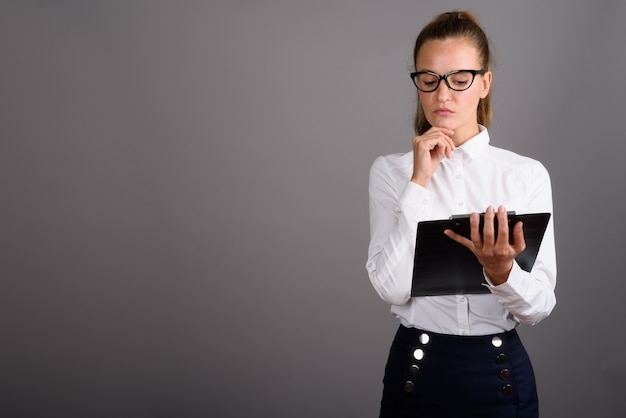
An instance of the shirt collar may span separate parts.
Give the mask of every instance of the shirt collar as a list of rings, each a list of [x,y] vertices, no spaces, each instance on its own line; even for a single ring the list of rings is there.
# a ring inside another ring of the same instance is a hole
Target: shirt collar
[[[490,140],[488,131],[486,127],[479,125],[479,133],[475,136],[471,138],[459,147],[458,149],[462,150],[464,154],[471,159],[475,158],[488,147]]]

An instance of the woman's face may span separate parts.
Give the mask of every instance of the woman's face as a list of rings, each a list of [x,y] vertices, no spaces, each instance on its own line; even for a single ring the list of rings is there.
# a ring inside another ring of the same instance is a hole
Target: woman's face
[[[486,97],[489,91],[492,77],[491,71],[483,75],[477,74],[470,88],[463,91],[455,91],[450,89],[442,78],[436,90],[432,92],[423,92],[418,90],[419,99],[427,121],[434,127],[444,127],[455,131],[453,139],[457,146],[461,144],[478,133],[477,110],[479,100]],[[479,52],[470,40],[462,38],[448,38],[443,40],[434,40],[426,41],[420,49],[416,61],[416,71],[428,71],[443,75],[456,70],[482,70]]]

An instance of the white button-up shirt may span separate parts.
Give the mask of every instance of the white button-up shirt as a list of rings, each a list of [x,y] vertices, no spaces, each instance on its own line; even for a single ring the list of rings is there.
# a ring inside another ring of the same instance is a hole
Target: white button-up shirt
[[[447,219],[452,215],[484,211],[490,205],[496,208],[501,205],[519,214],[545,212],[553,213],[551,186],[548,172],[540,162],[490,145],[488,131],[481,126],[481,132],[456,149],[450,159],[443,157],[426,189],[410,181],[413,170],[413,152],[378,157],[371,166],[369,187],[370,201],[370,242],[366,267],[371,283],[381,298],[392,305],[391,311],[403,325],[440,333],[459,335],[483,335],[507,331],[522,323],[534,325],[549,315],[555,306],[556,263],[553,221],[551,217],[536,260],[531,272],[524,271],[515,263],[506,283],[494,287],[485,275],[485,282],[491,293],[479,294],[415,297],[410,296],[412,282],[417,223],[424,220]]]

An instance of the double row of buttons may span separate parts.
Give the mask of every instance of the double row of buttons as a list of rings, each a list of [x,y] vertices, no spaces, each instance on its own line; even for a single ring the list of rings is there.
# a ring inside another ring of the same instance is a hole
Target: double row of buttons
[[[510,379],[511,373],[508,368],[502,368],[499,373],[499,378],[504,381]],[[513,388],[511,384],[507,383],[501,389],[501,393],[506,396],[513,394]],[[409,375],[415,377],[419,374],[420,369],[418,364],[412,364],[409,368]],[[413,356],[416,361],[421,361],[424,357],[424,351],[420,348],[418,348],[414,351]],[[412,392],[414,388],[414,383],[410,380],[404,381],[404,391],[408,393]],[[497,336],[493,336],[491,343],[496,348],[501,347],[503,343],[501,338]],[[496,356],[495,360],[497,364],[501,364],[505,363],[507,359],[506,354],[500,353]],[[419,337],[419,341],[424,345],[428,344],[430,338],[428,334],[422,333]]]

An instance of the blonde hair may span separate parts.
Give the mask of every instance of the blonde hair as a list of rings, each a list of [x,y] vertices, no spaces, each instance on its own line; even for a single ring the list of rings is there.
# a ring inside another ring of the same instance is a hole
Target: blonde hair
[[[416,40],[414,50],[414,64],[416,61],[420,50],[423,44],[430,40],[443,40],[449,38],[463,38],[472,41],[475,45],[479,53],[481,62],[482,69],[490,71],[492,58],[490,51],[489,41],[486,35],[474,14],[468,11],[455,11],[440,14],[422,29]],[[488,95],[479,102],[477,110],[477,122],[483,126],[488,127],[493,114],[491,91],[489,91]],[[417,135],[421,135],[431,128],[430,124],[426,119],[422,106],[418,98],[417,108],[414,123],[414,128]]]

